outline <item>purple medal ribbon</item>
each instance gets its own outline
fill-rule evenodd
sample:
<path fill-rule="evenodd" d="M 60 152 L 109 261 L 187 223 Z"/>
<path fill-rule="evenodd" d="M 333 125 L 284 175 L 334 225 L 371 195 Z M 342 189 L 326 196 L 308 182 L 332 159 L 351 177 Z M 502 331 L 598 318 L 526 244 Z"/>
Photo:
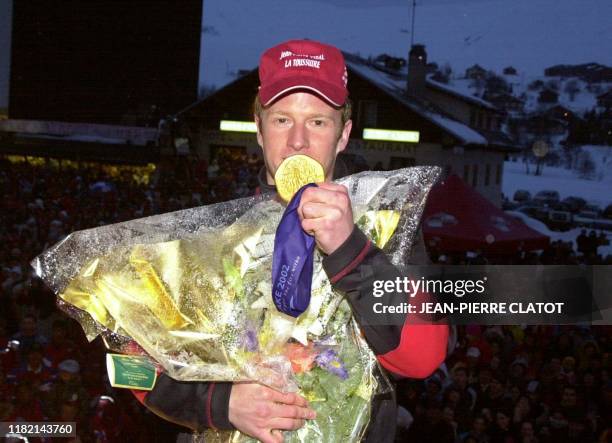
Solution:
<path fill-rule="evenodd" d="M 297 317 L 307 309 L 310 301 L 313 269 L 313 258 L 315 243 L 314 237 L 306 233 L 302 228 L 297 211 L 303 191 L 308 187 L 317 185 L 311 183 L 300 188 L 291 200 L 286 208 L 276 231 L 273 256 L 272 271 L 272 294 L 274 303 L 278 310 L 293 317 Z"/>

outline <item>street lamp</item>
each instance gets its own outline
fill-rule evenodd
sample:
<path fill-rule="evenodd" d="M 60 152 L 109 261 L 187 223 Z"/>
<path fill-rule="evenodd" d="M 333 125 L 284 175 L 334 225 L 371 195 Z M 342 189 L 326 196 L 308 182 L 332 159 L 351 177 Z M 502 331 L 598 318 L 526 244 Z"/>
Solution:
<path fill-rule="evenodd" d="M 541 175 L 541 169 L 542 159 L 546 156 L 549 151 L 550 147 L 549 143 L 543 140 L 536 140 L 532 146 L 532 150 L 537 159 L 536 170 L 535 175 Z"/>

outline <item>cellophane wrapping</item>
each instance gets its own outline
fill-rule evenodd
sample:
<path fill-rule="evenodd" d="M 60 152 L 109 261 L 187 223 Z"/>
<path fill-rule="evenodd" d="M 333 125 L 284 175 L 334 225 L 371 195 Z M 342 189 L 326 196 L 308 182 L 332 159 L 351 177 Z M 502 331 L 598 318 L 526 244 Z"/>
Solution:
<path fill-rule="evenodd" d="M 309 420 L 299 431 L 285 432 L 285 441 L 308 442 L 360 441 L 368 424 L 372 397 L 391 389 L 372 352 L 364 340 L 347 302 L 332 288 L 322 265 L 322 255 L 315 249 L 311 299 L 308 309 L 296 319 L 277 311 L 272 301 L 271 272 L 275 232 L 285 207 L 270 194 L 179 211 L 76 232 L 40 255 L 31 262 L 37 274 L 58 294 L 58 306 L 79 322 L 90 341 L 101 334 L 109 351 L 146 354 L 170 376 L 180 381 L 255 381 L 285 392 L 300 392 L 317 412 L 317 420 Z M 402 265 L 409 255 L 429 190 L 439 176 L 438 167 L 414 167 L 391 171 L 358 173 L 336 181 L 348 188 L 356 224 L 376 245 L 384 250 L 393 264 Z M 248 437 L 237 432 L 209 430 L 203 436 L 207 443 L 249 441 Z"/>

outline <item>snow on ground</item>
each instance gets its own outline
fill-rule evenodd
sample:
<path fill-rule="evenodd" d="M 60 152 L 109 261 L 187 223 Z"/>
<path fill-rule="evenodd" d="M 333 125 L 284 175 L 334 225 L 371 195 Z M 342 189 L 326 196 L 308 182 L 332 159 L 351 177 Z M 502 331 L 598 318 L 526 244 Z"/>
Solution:
<path fill-rule="evenodd" d="M 542 175 L 538 176 L 533 175 L 535 168 L 535 164 L 529 165 L 531 175 L 527 175 L 525 164 L 521 161 L 511 162 L 507 161 L 504 165 L 504 172 L 502 186 L 502 192 L 511 200 L 516 190 L 521 189 L 528 190 L 532 195 L 543 190 L 554 190 L 558 191 L 561 199 L 570 196 L 576 196 L 584 198 L 589 202 L 599 205 L 602 209 L 612 202 L 612 167 L 607 170 L 601 181 L 581 179 L 576 171 L 544 165 Z"/>
<path fill-rule="evenodd" d="M 584 145 L 581 150 L 588 153 L 592 161 L 594 162 L 596 169 L 594 176 L 596 180 L 607 182 L 612 188 L 612 146 Z"/>
<path fill-rule="evenodd" d="M 524 94 L 525 98 L 525 112 L 534 112 L 544 110 L 556 104 L 542 104 L 537 101 L 542 88 L 530 90 L 529 85 L 537 80 L 541 80 L 544 84 L 553 83 L 557 86 L 559 95 L 558 104 L 565 107 L 580 116 L 584 116 L 584 113 L 591 110 L 597 106 L 597 96 L 602 93 L 612 88 L 612 84 L 608 82 L 604 82 L 599 84 L 597 89 L 588 90 L 588 84 L 584 81 L 580 79 L 572 77 L 568 78 L 554 77 L 548 77 L 543 75 L 537 76 L 524 76 L 520 82 L 513 82 L 513 95 L 518 97 Z M 566 91 L 569 83 L 573 83 L 577 90 L 573 95 Z"/>
<path fill-rule="evenodd" d="M 506 211 L 507 214 L 520 219 L 529 227 L 551 238 L 551 241 L 561 240 L 565 242 L 572 242 L 573 249 L 577 250 L 576 240 L 582 228 L 575 228 L 564 232 L 552 231 L 542 222 L 536 219 L 532 218 L 521 212 L 515 211 Z M 608 255 L 612 255 L 612 245 L 602 246 L 598 247 L 598 251 L 604 258 Z"/>

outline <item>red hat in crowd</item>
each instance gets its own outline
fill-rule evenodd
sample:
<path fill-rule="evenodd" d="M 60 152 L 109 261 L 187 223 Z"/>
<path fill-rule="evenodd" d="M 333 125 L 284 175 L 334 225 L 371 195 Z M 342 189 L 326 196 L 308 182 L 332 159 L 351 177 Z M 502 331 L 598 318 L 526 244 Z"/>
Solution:
<path fill-rule="evenodd" d="M 261 57 L 259 67 L 259 76 L 260 82 L 259 97 L 263 106 L 267 106 L 287 92 L 299 89 L 304 89 L 312 91 L 333 106 L 338 107 L 344 105 L 348 96 L 347 83 L 347 72 L 344 58 L 340 50 L 332 46 L 311 40 L 292 40 L 280 44 L 265 51 Z"/>

